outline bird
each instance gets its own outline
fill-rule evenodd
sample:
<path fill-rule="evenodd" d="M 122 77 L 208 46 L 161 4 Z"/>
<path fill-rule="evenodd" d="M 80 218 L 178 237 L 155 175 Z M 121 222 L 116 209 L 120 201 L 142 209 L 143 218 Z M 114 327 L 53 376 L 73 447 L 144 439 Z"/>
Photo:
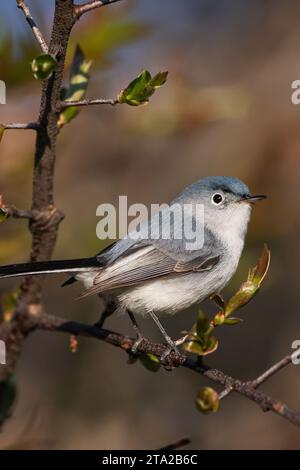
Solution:
<path fill-rule="evenodd" d="M 173 315 L 220 293 L 229 282 L 236 270 L 242 253 L 253 204 L 267 197 L 263 195 L 252 195 L 247 185 L 240 179 L 228 176 L 210 176 L 201 179 L 188 186 L 172 201 L 170 207 L 191 208 L 187 214 L 193 227 L 200 231 L 197 218 L 196 206 L 203 208 L 203 218 L 201 227 L 203 242 L 191 248 L 186 236 L 176 237 L 174 219 L 169 217 L 171 229 L 168 237 L 163 237 L 161 232 L 153 238 L 151 229 L 164 228 L 166 218 L 162 217 L 164 210 L 140 224 L 140 231 L 134 236 L 127 235 L 109 246 L 93 257 L 69 260 L 59 260 L 14 264 L 0 267 L 0 278 L 22 276 L 64 273 L 72 276 L 62 285 L 67 285 L 77 281 L 82 281 L 85 287 L 80 299 L 94 294 L 111 299 L 115 308 L 128 313 L 137 336 L 134 347 L 135 351 L 144 337 L 135 318 L 135 314 L 151 317 L 159 328 L 169 346 L 165 357 L 173 350 L 178 354 L 177 343 L 170 338 L 160 321 L 159 317 L 163 315 Z"/>

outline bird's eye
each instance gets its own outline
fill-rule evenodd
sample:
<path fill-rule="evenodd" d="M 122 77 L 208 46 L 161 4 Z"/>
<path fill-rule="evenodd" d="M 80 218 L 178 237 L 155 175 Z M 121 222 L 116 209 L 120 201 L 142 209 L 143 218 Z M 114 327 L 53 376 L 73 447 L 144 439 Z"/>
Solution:
<path fill-rule="evenodd" d="M 219 205 L 223 202 L 224 198 L 222 194 L 218 193 L 215 193 L 212 197 L 212 203 L 215 205 Z"/>

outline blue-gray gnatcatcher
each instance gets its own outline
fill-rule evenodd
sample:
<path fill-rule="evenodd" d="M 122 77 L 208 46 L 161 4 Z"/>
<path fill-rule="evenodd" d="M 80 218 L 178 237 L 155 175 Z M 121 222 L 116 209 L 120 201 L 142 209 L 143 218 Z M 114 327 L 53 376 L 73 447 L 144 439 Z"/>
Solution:
<path fill-rule="evenodd" d="M 157 316 L 163 313 L 174 314 L 219 292 L 226 286 L 236 270 L 244 244 L 252 204 L 266 196 L 252 196 L 246 184 L 235 178 L 222 176 L 204 178 L 187 187 L 172 203 L 183 207 L 201 205 L 204 211 L 203 245 L 195 249 L 188 248 L 186 237 L 175 237 L 174 222 L 171 221 L 170 237 L 166 238 L 159 236 L 154 237 L 149 234 L 160 219 L 155 216 L 142 225 L 138 237 L 127 236 L 113 244 L 92 258 L 29 263 L 4 266 L 0 268 L 0 277 L 31 275 L 57 273 L 70 273 L 74 276 L 64 284 L 79 280 L 84 282 L 86 288 L 81 297 L 93 294 L 104 296 L 108 294 L 113 297 L 118 308 L 128 312 L 138 334 L 138 342 L 142 339 L 134 318 L 135 313 L 151 316 L 162 332 L 170 347 L 176 350 L 176 345 L 165 332 Z M 190 219 L 194 222 L 195 212 L 190 211 Z"/>

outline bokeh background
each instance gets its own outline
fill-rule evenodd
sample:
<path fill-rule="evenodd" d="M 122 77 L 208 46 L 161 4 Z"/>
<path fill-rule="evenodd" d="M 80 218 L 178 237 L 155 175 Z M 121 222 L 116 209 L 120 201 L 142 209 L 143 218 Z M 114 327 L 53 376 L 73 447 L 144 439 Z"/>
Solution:
<path fill-rule="evenodd" d="M 146 107 L 134 108 L 124 105 L 113 108 L 102 106 L 82 110 L 77 118 L 63 129 L 59 138 L 55 185 L 57 205 L 67 216 L 61 227 L 54 257 L 85 257 L 99 251 L 105 244 L 96 238 L 96 207 L 102 202 L 117 203 L 119 194 L 127 194 L 129 202 L 168 202 L 185 186 L 206 175 L 232 175 L 245 180 L 254 193 L 268 193 L 268 200 L 255 208 L 245 249 L 237 274 L 226 291 L 226 297 L 236 289 L 258 257 L 265 240 L 271 246 L 272 256 L 270 271 L 260 294 L 242 312 L 243 324 L 218 329 L 219 350 L 208 358 L 209 363 L 241 379 L 253 378 L 290 351 L 292 341 L 300 337 L 299 257 L 300 107 L 291 104 L 291 82 L 300 78 L 300 3 L 296 0 L 191 0 L 184 2 L 180 0 L 138 0 L 120 2 L 89 14 L 75 27 L 69 49 L 68 63 L 78 41 L 86 55 L 94 60 L 88 97 L 113 98 L 144 66 L 153 72 L 169 69 L 169 80 Z M 139 364 L 128 365 L 124 354 L 104 343 L 80 338 L 78 352 L 70 353 L 68 336 L 39 332 L 28 338 L 17 370 L 18 398 L 16 409 L 0 435 L 0 448 L 103 449 L 158 448 L 186 434 L 192 438 L 191 449 L 282 449 L 299 448 L 299 429 L 270 413 L 264 413 L 254 404 L 235 394 L 228 397 L 217 414 L 202 415 L 195 409 L 194 400 L 198 390 L 208 383 L 204 378 L 185 370 L 149 372 Z M 39 109 L 40 83 L 32 79 L 29 63 L 38 52 L 22 15 L 12 1 L 1 2 L 0 78 L 7 82 L 7 104 L 0 107 L 0 122 L 33 121 Z M 6 202 L 23 208 L 30 207 L 34 140 L 34 131 L 6 131 L 0 147 L 0 190 Z M 48 312 L 92 323 L 100 316 L 97 298 L 74 303 L 81 286 L 59 289 L 63 278 L 54 277 L 45 281 L 45 301 Z M 27 260 L 31 242 L 25 222 L 10 220 L 0 226 L 0 260 L 1 264 Z M 262 387 L 299 410 L 300 368 L 290 366 Z M 34 15 L 48 36 L 53 12 L 53 0 L 28 1 Z M 194 323 L 197 312 L 193 310 L 164 321 L 167 331 L 175 337 Z M 107 327 L 122 332 L 131 332 L 127 317 L 110 318 Z M 160 336 L 150 320 L 143 320 L 142 325 L 149 337 L 159 340 Z M 2 296 L 16 286 L 16 281 L 5 281 L 0 286 Z M 215 306 L 208 302 L 204 310 L 212 316 Z"/>

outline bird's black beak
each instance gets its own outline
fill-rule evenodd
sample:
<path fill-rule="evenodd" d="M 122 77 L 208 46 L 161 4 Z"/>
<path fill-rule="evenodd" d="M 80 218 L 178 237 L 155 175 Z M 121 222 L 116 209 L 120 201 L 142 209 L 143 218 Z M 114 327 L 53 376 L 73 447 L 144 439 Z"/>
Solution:
<path fill-rule="evenodd" d="M 247 196 L 243 196 L 240 200 L 240 202 L 256 203 L 256 202 L 267 198 L 267 196 L 265 195 L 245 195 Z"/>

